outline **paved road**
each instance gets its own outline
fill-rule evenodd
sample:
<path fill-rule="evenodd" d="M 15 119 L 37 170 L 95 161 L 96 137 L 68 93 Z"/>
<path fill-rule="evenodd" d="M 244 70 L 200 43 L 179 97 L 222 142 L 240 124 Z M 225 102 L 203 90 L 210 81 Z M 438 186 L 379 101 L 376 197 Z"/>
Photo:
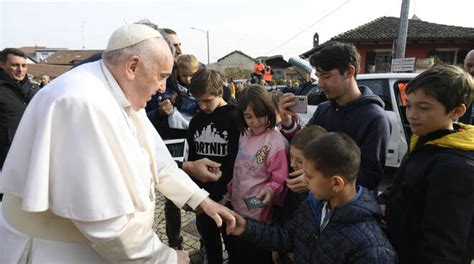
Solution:
<path fill-rule="evenodd" d="M 184 249 L 190 253 L 191 263 L 196 264 L 207 263 L 201 253 L 200 250 L 199 234 L 196 228 L 195 221 L 195 214 L 192 212 L 187 212 L 181 209 L 182 223 L 182 234 L 184 242 L 183 245 Z M 165 199 L 161 194 L 157 193 L 156 200 L 155 220 L 153 226 L 153 228 L 158 235 L 161 240 L 167 245 L 168 241 L 166 235 L 164 207 Z M 226 253 L 224 253 L 225 260 L 227 257 Z"/>

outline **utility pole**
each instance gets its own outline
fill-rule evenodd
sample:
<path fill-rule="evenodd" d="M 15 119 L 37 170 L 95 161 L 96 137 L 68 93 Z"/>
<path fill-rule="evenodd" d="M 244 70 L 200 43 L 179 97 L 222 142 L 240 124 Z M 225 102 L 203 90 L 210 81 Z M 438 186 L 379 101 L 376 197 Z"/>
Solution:
<path fill-rule="evenodd" d="M 206 34 L 207 46 L 207 66 L 211 65 L 210 64 L 210 52 L 209 35 L 209 30 L 205 30 L 194 27 L 192 27 L 190 28 L 198 31 L 200 31 Z"/>
<path fill-rule="evenodd" d="M 210 44 L 209 37 L 209 30 L 206 30 L 207 44 L 207 65 L 209 68 L 210 62 L 210 47 L 209 44 L 210 46 L 209 42 Z"/>
<path fill-rule="evenodd" d="M 82 48 L 84 51 L 85 47 L 85 40 L 84 33 L 85 35 L 84 28 L 84 21 L 82 21 L 81 26 L 82 43 Z"/>
<path fill-rule="evenodd" d="M 401 12 L 400 17 L 400 24 L 398 36 L 396 41 L 395 50 L 395 58 L 399 59 L 400 58 L 404 58 L 405 56 L 406 42 L 407 38 L 408 22 L 409 8 L 410 0 L 402 0 Z"/>

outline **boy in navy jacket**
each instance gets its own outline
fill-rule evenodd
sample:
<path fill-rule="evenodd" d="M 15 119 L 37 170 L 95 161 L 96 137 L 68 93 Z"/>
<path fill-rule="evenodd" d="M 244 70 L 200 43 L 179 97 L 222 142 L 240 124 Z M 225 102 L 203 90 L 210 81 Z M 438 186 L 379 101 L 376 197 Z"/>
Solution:
<path fill-rule="evenodd" d="M 355 182 L 360 163 L 360 150 L 353 140 L 343 133 L 332 132 L 312 141 L 305 147 L 303 165 L 307 184 L 310 191 L 306 201 L 302 202 L 292 219 L 283 226 L 260 222 L 250 219 L 245 219 L 237 215 L 237 224 L 235 229 L 228 230 L 231 234 L 239 235 L 251 242 L 272 250 L 283 251 L 294 251 L 294 263 L 316 263 L 320 264 L 355 263 L 396 263 L 396 254 L 379 226 L 377 221 L 381 218 L 380 210 L 374 198 L 368 190 L 360 186 L 356 186 Z"/>
<path fill-rule="evenodd" d="M 400 257 L 400 263 L 470 263 L 474 256 L 474 126 L 453 122 L 465 113 L 466 107 L 470 103 L 474 85 L 472 78 L 460 68 L 451 66 L 437 66 L 420 74 L 407 85 L 406 92 L 406 115 L 413 133 L 409 151 L 403 160 L 395 179 L 391 192 L 388 197 L 385 219 L 388 227 L 388 236 Z"/>

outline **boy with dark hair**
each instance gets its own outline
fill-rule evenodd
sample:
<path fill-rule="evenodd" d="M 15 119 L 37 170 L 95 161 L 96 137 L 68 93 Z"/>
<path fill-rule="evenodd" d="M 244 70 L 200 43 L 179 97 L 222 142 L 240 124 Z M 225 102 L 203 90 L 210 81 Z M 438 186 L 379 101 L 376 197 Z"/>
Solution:
<path fill-rule="evenodd" d="M 290 166 L 293 171 L 303 171 L 304 149 L 310 141 L 319 138 L 328 132 L 323 128 L 318 126 L 313 125 L 311 126 L 305 126 L 302 130 L 298 131 L 292 139 L 290 145 Z M 302 201 L 306 200 L 308 193 L 307 185 L 302 185 L 300 186 L 296 186 L 292 187 L 298 191 L 288 190 L 283 207 L 275 206 L 274 211 L 274 222 L 281 224 L 285 224 L 292 217 Z M 293 263 L 293 253 L 280 252 L 272 251 L 272 256 L 275 262 L 284 264 L 287 263 Z M 292 184 L 293 178 L 292 176 L 288 176 L 287 185 Z"/>
<path fill-rule="evenodd" d="M 215 201 L 220 201 L 222 197 L 226 192 L 227 183 L 232 179 L 235 158 L 238 150 L 239 132 L 239 119 L 236 106 L 226 103 L 223 98 L 223 79 L 220 73 L 214 70 L 202 69 L 193 74 L 190 89 L 191 94 L 195 97 L 198 103 L 200 110 L 190 121 L 187 137 L 189 148 L 189 155 L 188 160 L 192 161 L 204 158 L 207 158 L 221 164 L 222 177 L 216 182 L 212 182 L 204 183 L 196 181 L 198 185 L 210 193 L 209 197 Z M 208 263 L 222 263 L 222 250 L 221 231 L 210 217 L 205 214 L 197 214 L 196 219 L 196 224 L 206 249 Z"/>
<path fill-rule="evenodd" d="M 406 115 L 413 133 L 410 144 L 410 150 L 405 157 L 394 180 L 394 184 L 388 198 L 386 211 L 387 233 L 399 255 L 401 263 L 471 263 L 474 255 L 474 126 L 452 122 L 463 115 L 471 99 L 474 86 L 472 78 L 459 67 L 450 65 L 435 67 L 420 74 L 408 84 L 406 91 Z"/>
<path fill-rule="evenodd" d="M 354 78 L 360 69 L 360 55 L 357 50 L 355 46 L 345 43 L 337 42 L 329 42 L 322 45 L 315 52 L 309 59 L 311 65 L 316 68 L 317 72 L 328 72 L 336 68 L 342 76 L 351 64 L 355 69 Z"/>
<path fill-rule="evenodd" d="M 305 126 L 302 130 L 298 131 L 292 139 L 290 145 L 290 165 L 293 171 L 299 171 L 303 172 L 304 149 L 311 141 L 319 138 L 327 133 L 325 129 L 319 126 L 313 125 L 309 126 Z M 290 218 L 299 206 L 302 201 L 307 198 L 307 194 L 308 190 L 306 185 L 301 185 L 298 190 L 300 192 L 295 192 L 291 190 L 288 191 L 287 198 L 285 202 L 285 208 L 287 212 L 286 219 Z M 287 181 L 287 185 L 291 182 L 294 177 L 290 175 Z M 293 187 L 298 189 L 298 186 Z"/>
<path fill-rule="evenodd" d="M 360 186 L 356 186 L 355 182 L 360 163 L 360 150 L 353 140 L 343 133 L 329 133 L 310 142 L 304 149 L 304 165 L 305 178 L 310 192 L 306 201 L 302 202 L 292 219 L 283 226 L 272 224 L 263 223 L 238 216 L 236 228 L 228 231 L 232 234 L 239 235 L 252 242 L 267 248 L 280 251 L 289 251 L 294 250 L 294 263 L 337 263 L 396 263 L 396 254 L 377 223 L 377 219 L 381 217 L 380 211 L 371 193 L 366 189 Z"/>
<path fill-rule="evenodd" d="M 337 42 L 328 42 L 323 45 L 311 56 L 310 61 L 319 78 L 318 86 L 325 94 L 329 100 L 320 104 L 307 125 L 318 125 L 331 132 L 343 132 L 350 136 L 361 149 L 361 163 L 357 183 L 371 190 L 376 190 L 383 176 L 387 147 L 390 135 L 390 123 L 384 111 L 384 102 L 366 86 L 357 86 L 356 77 L 360 67 L 360 55 L 352 44 Z M 288 109 L 295 104 L 295 96 L 287 92 L 280 101 L 279 108 L 282 121 L 283 133 L 289 136 L 299 129 L 299 125 L 294 123 L 292 117 L 297 115 Z M 302 183 L 303 176 L 297 177 Z"/>

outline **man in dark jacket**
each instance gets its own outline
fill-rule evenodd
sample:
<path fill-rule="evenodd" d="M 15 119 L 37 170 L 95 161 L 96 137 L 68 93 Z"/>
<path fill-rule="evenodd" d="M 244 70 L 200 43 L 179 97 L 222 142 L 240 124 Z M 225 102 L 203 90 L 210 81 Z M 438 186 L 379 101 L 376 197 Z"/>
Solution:
<path fill-rule="evenodd" d="M 27 105 L 33 97 L 34 93 L 32 89 L 32 85 L 29 80 L 27 74 L 27 57 L 21 50 L 13 48 L 5 48 L 0 54 L 0 169 L 2 168 L 15 133 Z"/>
<path fill-rule="evenodd" d="M 25 53 L 18 49 L 12 48 L 5 48 L 0 54 L 0 171 L 1 171 L 11 144 L 15 133 L 27 105 L 35 93 L 27 75 L 27 70 L 26 57 Z M 0 193 L 0 202 L 3 195 Z"/>
<path fill-rule="evenodd" d="M 308 125 L 318 125 L 330 132 L 344 132 L 354 140 L 361 149 L 362 157 L 357 183 L 371 190 L 375 190 L 381 181 L 384 171 L 387 147 L 390 135 L 390 123 L 384 112 L 384 103 L 378 96 L 374 95 L 370 89 L 363 86 L 357 87 L 356 74 L 358 73 L 360 56 L 353 45 L 339 42 L 330 42 L 321 46 L 310 58 L 311 65 L 316 68 L 319 79 L 318 87 L 323 91 L 329 100 L 319 105 Z M 296 115 L 288 109 L 295 104 L 295 97 L 291 94 L 284 94 L 279 104 L 279 108 L 282 121 L 283 132 L 290 136 L 300 128 L 293 122 L 292 115 Z M 302 181 L 301 175 L 298 181 Z"/>

